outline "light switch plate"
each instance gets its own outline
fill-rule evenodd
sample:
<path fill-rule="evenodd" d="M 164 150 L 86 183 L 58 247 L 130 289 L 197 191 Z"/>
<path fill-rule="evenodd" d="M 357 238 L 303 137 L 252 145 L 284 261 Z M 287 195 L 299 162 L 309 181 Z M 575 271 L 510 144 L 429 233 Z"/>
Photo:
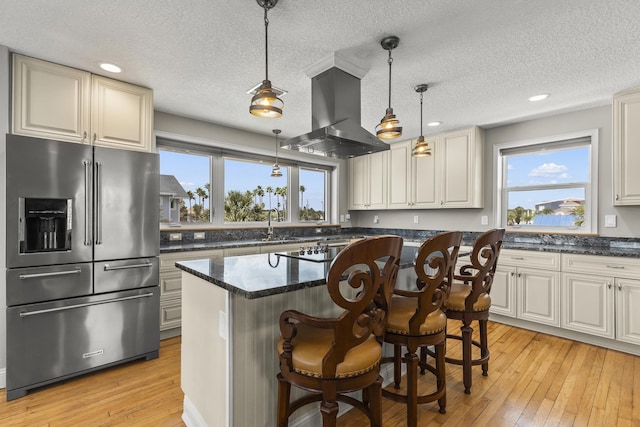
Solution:
<path fill-rule="evenodd" d="M 205 232 L 194 232 L 194 240 L 204 239 L 205 237 Z"/>
<path fill-rule="evenodd" d="M 484 215 L 482 216 L 481 217 L 481 225 L 488 225 L 488 216 Z"/>
<path fill-rule="evenodd" d="M 182 234 L 180 233 L 170 233 L 170 241 L 180 241 L 182 238 Z"/>
<path fill-rule="evenodd" d="M 415 215 L 413 219 L 413 223 L 415 224 L 419 224 L 419 216 L 417 215 Z"/>
<path fill-rule="evenodd" d="M 345 220 L 348 221 L 350 221 L 350 214 L 347 213 L 345 216 Z"/>
<path fill-rule="evenodd" d="M 377 215 L 375 215 L 373 219 L 373 223 L 376 224 L 380 223 L 379 222 L 379 216 Z"/>
<path fill-rule="evenodd" d="M 345 222 L 345 215 L 340 215 L 340 221 L 341 223 Z"/>
<path fill-rule="evenodd" d="M 605 215 L 605 224 L 604 226 L 609 228 L 613 228 L 617 227 L 617 219 L 616 215 Z"/>

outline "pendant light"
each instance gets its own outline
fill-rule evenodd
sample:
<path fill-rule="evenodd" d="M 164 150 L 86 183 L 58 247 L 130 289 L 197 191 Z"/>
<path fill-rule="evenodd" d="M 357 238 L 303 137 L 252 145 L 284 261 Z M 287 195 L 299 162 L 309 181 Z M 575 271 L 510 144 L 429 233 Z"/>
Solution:
<path fill-rule="evenodd" d="M 282 173 L 279 166 L 278 161 L 278 136 L 281 132 L 281 130 L 279 129 L 274 129 L 271 131 L 275 134 L 276 138 L 276 160 L 273 166 L 272 171 L 270 176 L 276 178 L 282 177 Z"/>
<path fill-rule="evenodd" d="M 381 46 L 388 51 L 389 77 L 389 105 L 382 120 L 376 127 L 376 134 L 378 138 L 387 139 L 391 139 L 399 137 L 402 135 L 402 127 L 399 126 L 399 121 L 393 113 L 393 109 L 391 107 L 391 72 L 393 59 L 390 52 L 399 45 L 399 38 L 396 36 L 389 36 L 381 40 Z"/>
<path fill-rule="evenodd" d="M 424 140 L 422 123 L 423 125 L 423 93 L 427 91 L 429 85 L 425 84 L 420 84 L 415 87 L 416 92 L 420 93 L 420 135 L 412 152 L 412 157 L 426 157 L 431 155 L 431 150 L 428 145 Z"/>
<path fill-rule="evenodd" d="M 259 117 L 272 118 L 277 118 L 282 116 L 283 101 L 277 95 L 273 90 L 270 80 L 268 78 L 268 26 L 269 22 L 267 14 L 268 10 L 272 8 L 277 4 L 278 0 L 256 0 L 259 5 L 264 8 L 265 38 L 265 79 L 257 90 L 255 95 L 251 99 L 250 113 Z"/>

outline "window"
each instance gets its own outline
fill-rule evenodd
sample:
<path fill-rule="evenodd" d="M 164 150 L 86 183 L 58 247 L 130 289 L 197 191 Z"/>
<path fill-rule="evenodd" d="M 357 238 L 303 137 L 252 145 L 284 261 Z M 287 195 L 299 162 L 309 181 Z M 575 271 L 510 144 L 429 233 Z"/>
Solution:
<path fill-rule="evenodd" d="M 291 224 L 309 221 L 328 221 L 327 215 L 331 172 L 334 166 L 330 164 L 320 166 L 279 158 L 282 177 L 272 179 L 271 174 L 274 158 L 254 153 L 186 143 L 159 138 L 157 144 L 160 157 L 160 222 L 173 225 L 205 226 L 244 223 L 284 222 Z"/>
<path fill-rule="evenodd" d="M 207 155 L 196 154 L 181 152 L 165 149 L 159 149 L 160 159 L 160 221 L 171 223 L 210 223 L 211 175 L 211 158 Z"/>
<path fill-rule="evenodd" d="M 497 160 L 496 177 L 498 192 L 498 224 L 503 227 L 530 231 L 543 232 L 595 233 L 597 229 L 597 154 L 597 130 L 549 138 L 496 145 L 494 151 Z"/>
<path fill-rule="evenodd" d="M 300 168 L 299 173 L 299 179 L 300 185 L 299 189 L 300 193 L 299 197 L 300 205 L 298 212 L 300 221 L 321 221 L 326 219 L 325 211 L 326 197 L 326 188 L 327 172 L 323 170 L 316 170 Z"/>
<path fill-rule="evenodd" d="M 281 166 L 282 177 L 275 178 L 270 176 L 272 169 L 272 165 L 258 162 L 226 158 L 224 162 L 224 222 L 249 222 L 266 221 L 271 214 L 271 221 L 283 222 L 288 220 L 288 185 L 289 168 Z"/>

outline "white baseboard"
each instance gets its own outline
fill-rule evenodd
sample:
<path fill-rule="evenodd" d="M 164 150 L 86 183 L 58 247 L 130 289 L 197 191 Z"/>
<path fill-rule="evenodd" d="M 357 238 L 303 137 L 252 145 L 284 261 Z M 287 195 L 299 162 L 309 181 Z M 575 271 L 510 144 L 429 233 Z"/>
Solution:
<path fill-rule="evenodd" d="M 213 426 L 209 426 L 202 416 L 196 408 L 190 401 L 186 395 L 185 396 L 183 402 L 183 410 L 182 419 L 187 427 L 215 427 Z M 222 424 L 219 425 L 222 426 Z"/>
<path fill-rule="evenodd" d="M 4 369 L 0 369 L 0 389 L 5 388 L 6 388 L 6 368 L 2 368 Z"/>

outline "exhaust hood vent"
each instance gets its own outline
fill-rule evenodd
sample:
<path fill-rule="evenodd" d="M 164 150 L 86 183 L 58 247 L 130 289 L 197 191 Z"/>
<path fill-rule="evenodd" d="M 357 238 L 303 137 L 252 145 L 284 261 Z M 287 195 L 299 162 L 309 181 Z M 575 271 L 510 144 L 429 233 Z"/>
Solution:
<path fill-rule="evenodd" d="M 361 100 L 360 79 L 334 67 L 312 78 L 312 131 L 308 133 L 283 141 L 280 146 L 284 148 L 331 157 L 347 158 L 390 149 L 388 145 L 380 140 L 361 126 Z"/>

